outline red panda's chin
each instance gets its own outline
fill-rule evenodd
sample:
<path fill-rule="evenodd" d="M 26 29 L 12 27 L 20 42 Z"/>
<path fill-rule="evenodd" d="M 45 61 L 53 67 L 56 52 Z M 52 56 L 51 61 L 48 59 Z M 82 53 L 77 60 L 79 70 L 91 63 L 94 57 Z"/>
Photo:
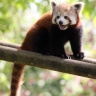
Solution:
<path fill-rule="evenodd" d="M 65 30 L 69 27 L 67 25 L 59 25 L 60 30 Z"/>

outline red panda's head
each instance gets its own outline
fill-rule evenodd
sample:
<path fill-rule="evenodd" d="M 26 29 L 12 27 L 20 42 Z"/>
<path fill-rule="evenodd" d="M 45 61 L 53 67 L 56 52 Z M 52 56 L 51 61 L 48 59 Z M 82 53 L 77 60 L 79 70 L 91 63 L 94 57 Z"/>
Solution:
<path fill-rule="evenodd" d="M 78 21 L 78 19 L 79 19 L 84 6 L 84 3 L 83 2 L 79 2 L 71 5 L 72 4 L 68 4 L 62 3 L 64 4 L 58 4 L 53 1 L 51 1 L 52 13 L 52 24 L 57 24 L 59 26 L 60 30 L 64 30 L 68 28 L 68 27 L 72 25 L 76 25 Z"/>

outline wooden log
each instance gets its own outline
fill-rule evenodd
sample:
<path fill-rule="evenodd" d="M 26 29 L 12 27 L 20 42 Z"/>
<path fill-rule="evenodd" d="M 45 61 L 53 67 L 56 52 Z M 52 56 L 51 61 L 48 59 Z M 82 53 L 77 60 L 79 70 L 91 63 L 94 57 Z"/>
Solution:
<path fill-rule="evenodd" d="M 57 57 L 51 56 L 46 56 L 41 54 L 28 51 L 18 49 L 18 47 L 11 47 L 13 46 L 9 47 L 11 46 L 7 47 L 9 46 L 6 47 L 6 45 L 0 45 L 0 59 L 3 60 L 12 62 L 22 64 L 24 64 L 37 67 L 51 70 L 62 72 L 76 75 L 87 77 L 96 79 L 96 60 L 94 59 L 88 59 L 88 58 L 81 61 L 69 59 L 62 59 Z"/>

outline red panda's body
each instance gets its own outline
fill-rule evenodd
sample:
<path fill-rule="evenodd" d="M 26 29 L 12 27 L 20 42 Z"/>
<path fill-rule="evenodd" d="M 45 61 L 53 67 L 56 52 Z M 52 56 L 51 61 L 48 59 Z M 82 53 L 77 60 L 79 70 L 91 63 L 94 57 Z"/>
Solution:
<path fill-rule="evenodd" d="M 42 53 L 41 50 L 43 51 L 45 49 L 46 51 L 47 48 L 45 47 L 47 47 L 49 35 L 48 35 L 50 30 L 51 24 L 52 26 L 52 20 L 51 22 L 52 18 L 52 13 L 50 12 L 48 12 L 44 14 L 32 27 L 28 32 L 26 38 L 25 36 L 25 40 L 24 40 L 22 45 L 21 48 L 22 49 L 29 50 L 27 51 L 32 51 L 40 53 Z M 40 48 L 38 47 L 43 47 L 44 45 L 44 48 Z"/>
<path fill-rule="evenodd" d="M 53 9 L 51 13 L 51 11 L 44 14 L 31 28 L 28 32 L 23 42 L 21 47 L 19 48 L 21 49 L 29 51 L 37 52 L 43 54 L 49 54 L 60 57 L 65 58 L 69 58 L 66 54 L 65 49 L 64 51 L 64 46 L 67 41 L 69 41 L 71 45 L 72 51 L 75 58 L 79 59 L 83 59 L 84 55 L 81 51 L 82 31 L 82 24 L 81 20 L 79 16 L 79 12 L 82 4 L 81 3 L 77 4 L 70 6 L 72 5 L 60 4 L 62 5 L 57 5 L 53 2 L 52 1 L 52 5 Z M 25 65 L 14 64 L 12 75 L 11 86 L 11 91 L 10 96 L 20 96 L 19 94 L 22 81 L 23 73 L 23 72 Z M 62 16 L 65 12 L 67 16 Z M 76 9 L 72 7 L 76 7 L 78 9 Z M 64 21 L 63 19 L 64 17 Z"/>

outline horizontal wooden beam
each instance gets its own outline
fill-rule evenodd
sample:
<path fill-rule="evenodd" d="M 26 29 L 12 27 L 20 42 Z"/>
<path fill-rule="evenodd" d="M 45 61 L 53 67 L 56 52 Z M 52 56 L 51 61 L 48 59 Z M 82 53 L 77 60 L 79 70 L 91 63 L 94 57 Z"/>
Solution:
<path fill-rule="evenodd" d="M 22 64 L 24 64 L 37 67 L 51 70 L 67 73 L 81 76 L 92 78 L 96 79 L 96 61 L 95 59 L 85 58 L 81 61 L 69 59 L 62 59 L 57 57 L 51 56 L 46 56 L 41 54 L 28 51 L 18 49 L 18 47 L 21 45 L 16 44 L 12 44 L 8 43 L 0 42 L 0 59 L 3 60 L 12 62 Z"/>

